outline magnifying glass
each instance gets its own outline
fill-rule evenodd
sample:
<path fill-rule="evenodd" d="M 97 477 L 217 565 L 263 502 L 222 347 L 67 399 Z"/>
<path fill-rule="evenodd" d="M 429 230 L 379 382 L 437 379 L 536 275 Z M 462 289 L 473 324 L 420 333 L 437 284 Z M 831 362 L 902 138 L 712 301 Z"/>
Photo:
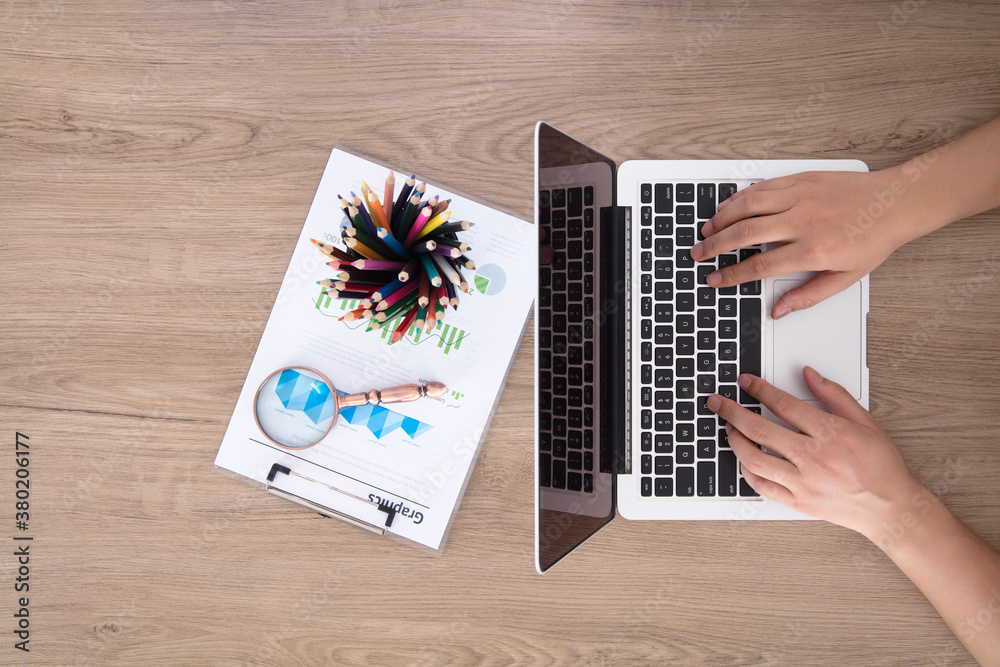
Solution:
<path fill-rule="evenodd" d="M 422 397 L 438 398 L 446 392 L 446 386 L 439 382 L 430 382 L 422 385 L 411 384 L 347 395 L 338 395 L 331 381 L 315 370 L 303 367 L 287 367 L 279 370 L 269 376 L 258 389 L 254 404 L 254 416 L 260 430 L 273 444 L 286 449 L 299 450 L 313 446 L 325 437 L 332 428 L 341 409 L 354 406 L 415 401 Z"/>

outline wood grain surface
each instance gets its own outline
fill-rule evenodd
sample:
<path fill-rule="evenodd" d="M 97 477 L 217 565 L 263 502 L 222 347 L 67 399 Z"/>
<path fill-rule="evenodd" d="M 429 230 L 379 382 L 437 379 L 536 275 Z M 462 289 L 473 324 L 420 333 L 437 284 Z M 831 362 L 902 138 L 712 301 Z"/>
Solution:
<path fill-rule="evenodd" d="M 214 458 L 332 145 L 340 144 L 508 207 L 529 220 L 532 212 L 532 125 L 543 118 L 614 158 L 859 158 L 877 170 L 922 153 L 1000 113 L 1000 5 L 993 2 L 565 2 L 139 2 L 0 1 L 0 479 L 0 664 L 19 665 L 963 665 L 973 660 L 911 583 L 861 536 L 828 524 L 615 522 L 544 577 L 534 574 L 532 555 L 532 341 L 524 342 L 442 556 L 437 558 L 316 515 L 213 471 Z M 915 472 L 992 545 L 1000 546 L 998 431 L 1000 424 L 1000 213 L 994 211 L 952 225 L 901 249 L 872 275 L 869 329 L 872 411 L 893 436 Z M 15 649 L 14 438 L 17 430 L 31 437 L 30 654 Z"/>

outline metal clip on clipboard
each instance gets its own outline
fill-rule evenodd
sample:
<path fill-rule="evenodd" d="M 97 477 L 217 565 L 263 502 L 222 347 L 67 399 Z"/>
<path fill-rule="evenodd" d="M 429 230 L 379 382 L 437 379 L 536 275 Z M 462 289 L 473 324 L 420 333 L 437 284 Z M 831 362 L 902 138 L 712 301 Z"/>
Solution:
<path fill-rule="evenodd" d="M 325 517 L 339 519 L 349 524 L 379 535 L 384 535 L 387 529 L 391 527 L 396 511 L 392 506 L 382 503 L 376 503 L 370 500 L 352 494 L 291 470 L 287 467 L 274 462 L 267 476 L 266 492 L 312 510 Z M 278 473 L 298 477 L 373 506 L 386 513 L 385 525 L 381 527 L 297 495 L 273 486 L 274 480 Z"/>

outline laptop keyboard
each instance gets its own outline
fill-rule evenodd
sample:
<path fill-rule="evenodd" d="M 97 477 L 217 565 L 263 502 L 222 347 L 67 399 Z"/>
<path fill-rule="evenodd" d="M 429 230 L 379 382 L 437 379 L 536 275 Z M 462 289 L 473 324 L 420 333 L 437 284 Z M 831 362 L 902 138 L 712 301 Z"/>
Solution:
<path fill-rule="evenodd" d="M 739 373 L 761 374 L 761 282 L 717 289 L 707 286 L 706 278 L 713 270 L 740 262 L 761 250 L 751 246 L 704 263 L 691 260 L 689 248 L 702 238 L 700 228 L 716 211 L 717 204 L 737 190 L 736 183 L 642 183 L 637 218 L 632 221 L 632 245 L 638 245 L 638 266 L 633 265 L 632 309 L 638 309 L 638 331 L 632 331 L 632 430 L 638 437 L 632 474 L 639 473 L 641 497 L 742 498 L 758 496 L 740 475 L 738 462 L 729 445 L 723 421 L 707 408 L 706 398 L 718 392 L 759 413 L 759 404 L 736 385 Z M 592 494 L 599 464 L 595 443 L 599 417 L 592 408 L 599 389 L 599 367 L 595 359 L 597 322 L 595 307 L 598 262 L 596 243 L 600 210 L 594 207 L 593 187 L 585 186 L 540 190 L 540 221 L 553 251 L 551 263 L 540 267 L 539 336 L 539 482 L 546 487 Z"/>
<path fill-rule="evenodd" d="M 639 219 L 633 221 L 632 243 L 638 245 L 638 267 L 633 266 L 632 309 L 639 309 L 638 331 L 632 331 L 633 434 L 638 434 L 638 470 L 642 497 L 733 498 L 758 496 L 740 475 L 738 462 L 729 445 L 723 421 L 707 408 L 706 398 L 716 392 L 760 413 L 759 404 L 736 385 L 739 373 L 761 374 L 761 282 L 717 289 L 708 286 L 705 279 L 710 272 L 748 258 L 761 249 L 753 246 L 706 262 L 693 262 L 688 250 L 701 239 L 700 228 L 716 212 L 717 202 L 727 198 L 738 189 L 735 183 L 648 183 L 640 185 Z"/>
<path fill-rule="evenodd" d="M 593 409 L 599 380 L 599 371 L 595 356 L 597 322 L 595 312 L 597 273 L 596 243 L 598 210 L 594 205 L 594 187 L 582 186 L 540 191 L 540 223 L 549 233 L 548 243 L 553 251 L 551 264 L 540 266 L 539 336 L 540 430 L 539 478 L 541 486 L 587 493 L 594 492 L 594 474 L 599 465 L 595 444 L 599 417 Z"/>

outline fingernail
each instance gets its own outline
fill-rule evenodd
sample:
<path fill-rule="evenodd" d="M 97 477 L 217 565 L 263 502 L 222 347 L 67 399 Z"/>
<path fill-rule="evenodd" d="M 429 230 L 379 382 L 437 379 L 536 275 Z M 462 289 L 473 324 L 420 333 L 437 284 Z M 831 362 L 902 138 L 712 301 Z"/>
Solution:
<path fill-rule="evenodd" d="M 824 379 L 815 369 L 810 366 L 804 366 L 804 373 L 809 376 L 809 379 L 817 383 L 821 383 Z"/>
<path fill-rule="evenodd" d="M 775 308 L 773 315 L 773 319 L 779 319 L 783 317 L 791 312 L 791 307 L 786 304 L 781 304 Z"/>
<path fill-rule="evenodd" d="M 738 381 L 739 386 L 745 390 L 750 384 L 752 380 L 752 376 L 748 374 L 743 374 L 739 376 Z"/>
<path fill-rule="evenodd" d="M 702 227 L 702 235 L 705 237 L 709 236 L 714 233 L 714 229 L 711 219 Z"/>
<path fill-rule="evenodd" d="M 724 425 L 725 431 L 726 429 L 727 434 L 731 433 L 733 427 L 732 426 L 728 421 Z"/>
<path fill-rule="evenodd" d="M 721 406 L 721 399 L 719 395 L 713 394 L 708 397 L 706 401 L 707 407 L 716 413 Z"/>
<path fill-rule="evenodd" d="M 706 281 L 708 285 L 714 287 L 718 287 L 722 282 L 722 275 L 718 272 L 713 272 L 706 277 Z"/>
<path fill-rule="evenodd" d="M 703 244 L 699 242 L 690 249 L 690 254 L 691 258 L 695 260 L 699 260 L 702 256 L 704 252 Z"/>

